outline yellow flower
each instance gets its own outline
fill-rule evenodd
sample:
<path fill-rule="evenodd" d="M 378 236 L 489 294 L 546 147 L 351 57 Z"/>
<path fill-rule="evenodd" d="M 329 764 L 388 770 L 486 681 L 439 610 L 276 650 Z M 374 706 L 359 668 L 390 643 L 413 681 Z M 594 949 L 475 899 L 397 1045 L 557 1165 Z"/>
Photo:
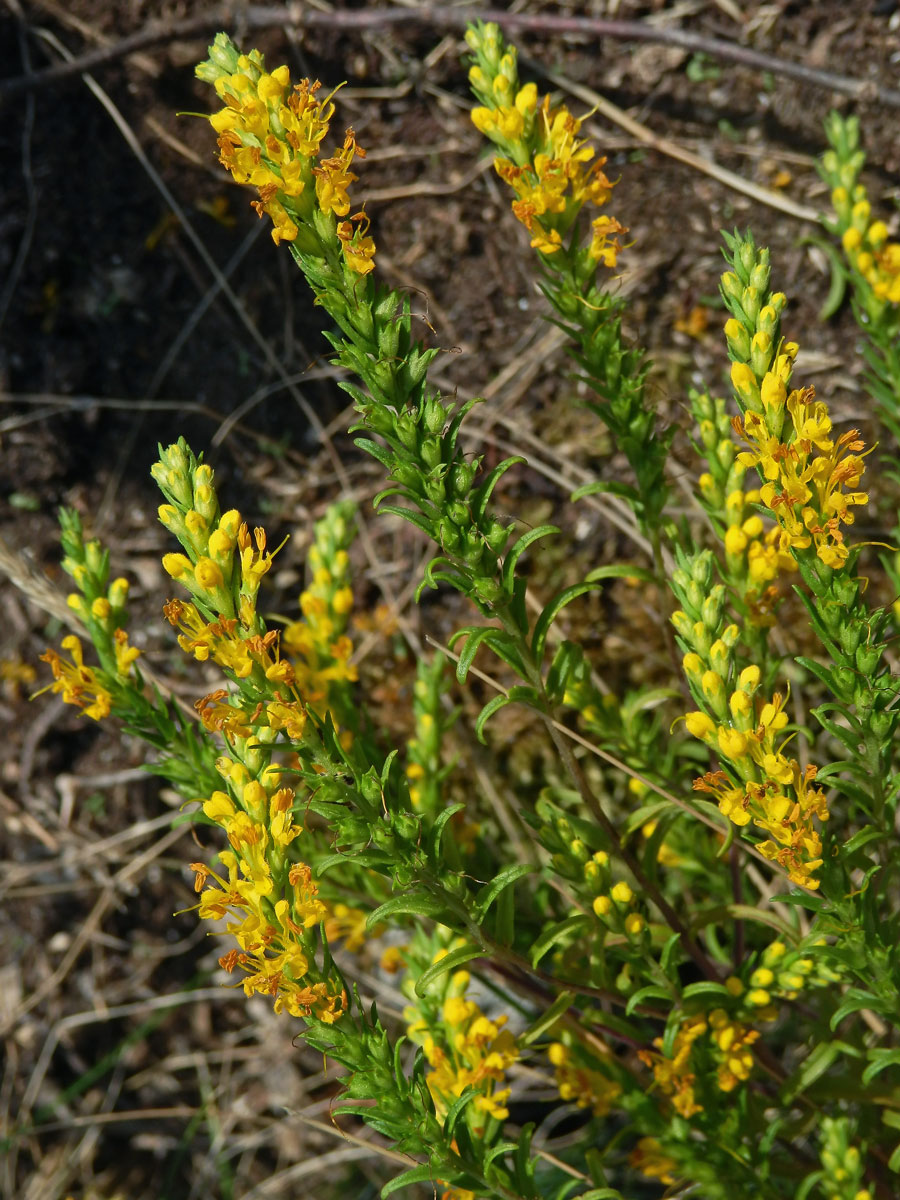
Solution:
<path fill-rule="evenodd" d="M 61 647 L 71 655 L 71 661 L 67 661 L 51 648 L 39 657 L 49 664 L 55 681 L 48 687 L 52 692 L 61 694 L 63 701 L 82 709 L 85 715 L 99 721 L 109 715 L 111 709 L 112 695 L 103 684 L 95 669 L 85 666 L 81 644 L 77 636 L 69 635 L 61 641 Z"/>

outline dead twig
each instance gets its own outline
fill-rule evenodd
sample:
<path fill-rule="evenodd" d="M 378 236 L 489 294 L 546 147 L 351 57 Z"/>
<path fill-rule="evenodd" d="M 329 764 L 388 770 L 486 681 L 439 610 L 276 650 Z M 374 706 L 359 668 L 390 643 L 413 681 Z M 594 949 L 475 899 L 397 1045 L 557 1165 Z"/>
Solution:
<path fill-rule="evenodd" d="M 473 20 L 494 21 L 509 33 L 563 34 L 665 44 L 834 91 L 861 101 L 871 101 L 900 108 L 900 90 L 790 61 L 728 41 L 648 22 L 542 13 L 519 13 L 488 9 L 421 7 L 321 11 L 304 6 L 252 6 L 221 4 L 179 22 L 153 22 L 110 46 L 99 47 L 69 61 L 0 83 L 0 102 L 49 84 L 56 84 L 146 48 L 240 24 L 249 31 L 273 27 L 300 29 L 321 27 L 348 32 L 360 32 L 395 25 L 421 24 L 440 30 L 460 30 Z"/>

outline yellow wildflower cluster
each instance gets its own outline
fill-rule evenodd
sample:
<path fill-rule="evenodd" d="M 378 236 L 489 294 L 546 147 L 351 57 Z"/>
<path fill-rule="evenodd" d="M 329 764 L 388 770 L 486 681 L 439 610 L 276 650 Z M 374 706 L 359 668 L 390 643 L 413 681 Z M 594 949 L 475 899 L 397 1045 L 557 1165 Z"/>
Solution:
<path fill-rule="evenodd" d="M 74 634 L 65 636 L 60 647 L 69 654 L 68 660 L 51 648 L 39 657 L 50 666 L 55 681 L 38 693 L 48 690 L 61 695 L 64 702 L 80 708 L 84 714 L 98 721 L 109 715 L 113 704 L 115 686 L 126 679 L 141 652 L 138 648 L 130 645 L 127 633 L 122 626 L 129 587 L 126 578 L 116 578 L 106 588 L 105 571 L 100 565 L 104 558 L 96 541 L 82 546 L 84 562 L 75 562 L 68 556 L 64 564 L 78 586 L 88 593 L 74 592 L 67 597 L 67 604 L 84 623 L 100 654 L 102 667 L 93 668 L 85 665 L 80 638 Z M 102 586 L 106 593 L 87 597 Z"/>
<path fill-rule="evenodd" d="M 440 1023 L 430 1030 L 426 1021 L 413 1010 L 407 1010 L 407 1016 L 416 1016 L 408 1030 L 410 1036 L 421 1043 L 431 1070 L 426 1074 L 426 1080 L 440 1118 L 467 1088 L 474 1088 L 478 1094 L 471 1108 L 480 1116 L 473 1131 L 482 1137 L 486 1118 L 504 1121 L 509 1115 L 506 1105 L 510 1094 L 509 1086 L 504 1086 L 506 1071 L 520 1056 L 514 1035 L 505 1026 L 508 1019 L 502 1015 L 493 1020 L 486 1016 L 477 1003 L 464 995 L 470 980 L 468 972 L 458 971 L 453 976 L 450 994 L 444 999 L 440 1013 Z"/>
<path fill-rule="evenodd" d="M 759 1033 L 734 1020 L 722 1009 L 716 1009 L 707 1016 L 687 1017 L 677 1032 L 669 1055 L 662 1054 L 663 1038 L 654 1040 L 655 1051 L 641 1050 L 638 1055 L 644 1063 L 652 1068 L 655 1081 L 665 1095 L 671 1097 L 674 1109 L 686 1119 L 704 1110 L 695 1095 L 696 1071 L 692 1061 L 695 1043 L 708 1033 L 717 1067 L 717 1083 L 721 1092 L 730 1092 L 749 1077 L 754 1061 L 750 1047 L 759 1037 Z"/>
<path fill-rule="evenodd" d="M 850 430 L 833 441 L 831 421 L 824 403 L 815 401 L 813 387 L 793 391 L 786 398 L 784 384 L 766 390 L 767 375 L 763 381 L 762 400 L 768 411 L 764 415 L 749 409 L 742 418 L 735 418 L 735 430 L 752 448 L 738 457 L 744 465 L 758 467 L 765 481 L 760 490 L 760 499 L 769 508 L 785 535 L 787 546 L 801 551 L 814 544 L 819 559 L 828 567 L 841 568 L 850 553 L 840 524 L 851 525 L 855 519 L 850 507 L 867 503 L 867 493 L 857 490 L 865 467 L 860 452 L 865 448 L 857 430 Z M 744 363 L 732 363 L 732 380 L 739 395 L 751 387 L 750 370 Z M 790 423 L 784 440 L 772 431 L 773 422 L 781 431 L 782 420 L 769 421 L 769 411 L 780 412 L 785 409 Z"/>
<path fill-rule="evenodd" d="M 755 696 L 760 684 L 760 670 L 754 664 L 740 672 L 737 689 L 727 698 L 722 677 L 714 670 L 702 671 L 702 660 L 692 652 L 684 657 L 684 666 L 689 678 L 699 672 L 702 691 L 719 717 L 719 724 L 701 710 L 686 714 L 687 730 L 728 761 L 742 782 L 736 784 L 722 771 L 711 772 L 694 781 L 694 789 L 714 794 L 721 812 L 739 827 L 752 821 L 771 836 L 756 847 L 764 856 L 781 864 L 793 882 L 809 888 L 819 887 L 813 873 L 821 864 L 821 840 L 812 819 L 828 820 L 828 809 L 824 793 L 811 786 L 818 770 L 812 764 L 803 769 L 795 759 L 786 757 L 777 736 L 787 723 L 783 695 L 775 693 L 771 701 L 762 702 Z"/>
<path fill-rule="evenodd" d="M 68 661 L 60 656 L 54 649 L 49 648 L 40 656 L 41 660 L 48 663 L 55 680 L 49 687 L 52 692 L 61 694 L 63 701 L 78 707 L 88 716 L 98 721 L 108 716 L 111 710 L 112 695 L 102 682 L 98 671 L 85 665 L 80 639 L 74 635 L 68 635 L 61 641 L 61 647 L 71 656 Z"/>
<path fill-rule="evenodd" d="M 363 210 L 352 214 L 348 188 L 358 178 L 350 169 L 354 159 L 366 156 L 350 128 L 346 132 L 343 145 L 329 157 L 321 157 L 321 145 L 328 132 L 334 108 L 331 96 L 319 100 L 320 83 L 303 79 L 293 87 L 286 64 L 267 73 L 262 55 L 257 51 L 239 55 L 226 36 L 220 33 L 210 51 L 210 60 L 198 69 L 198 76 L 212 83 L 225 107 L 208 119 L 219 135 L 220 161 L 239 183 L 257 187 L 259 198 L 252 206 L 272 219 L 274 242 L 296 242 L 300 249 L 325 251 L 324 244 L 337 238 L 348 270 L 364 276 L 374 268 L 375 245 L 368 233 L 369 222 Z M 319 218 L 330 218 L 329 226 Z"/>
<path fill-rule="evenodd" d="M 725 552 L 724 577 L 743 606 L 745 616 L 752 626 L 765 627 L 774 624 L 773 613 L 779 599 L 779 589 L 774 582 L 780 574 L 798 569 L 787 543 L 787 536 L 778 525 L 766 529 L 756 508 L 762 502 L 759 488 L 743 489 L 743 481 L 747 467 L 737 459 L 738 448 L 734 440 L 732 421 L 721 398 L 713 398 L 708 393 L 691 390 L 690 399 L 708 469 L 699 476 L 700 499 L 722 536 Z"/>
<path fill-rule="evenodd" d="M 552 109 L 549 95 L 540 99 L 533 82 L 519 88 L 515 49 L 509 46 L 502 54 L 498 26 L 490 24 L 468 30 L 467 41 L 479 60 L 470 68 L 469 80 L 483 104 L 474 108 L 470 117 L 478 129 L 506 153 L 495 160 L 495 170 L 517 195 L 511 209 L 532 235 L 531 246 L 550 256 L 562 248 L 562 241 L 585 204 L 600 208 L 607 204 L 614 185 L 602 171 L 606 158 L 595 158 L 595 151 L 586 140 L 579 140 L 582 121 L 571 114 L 564 104 Z M 601 215 L 592 221 L 588 255 L 608 267 L 614 267 L 621 247 L 617 237 L 628 230 L 611 216 Z"/>
<path fill-rule="evenodd" d="M 621 1085 L 607 1076 L 576 1061 L 571 1049 L 562 1043 L 556 1042 L 547 1049 L 548 1057 L 555 1068 L 556 1082 L 561 1098 L 566 1101 L 574 1101 L 579 1108 L 590 1108 L 594 1116 L 601 1117 L 608 1114 L 613 1104 L 622 1091 Z"/>
<path fill-rule="evenodd" d="M 164 569 L 192 593 L 193 601 L 170 600 L 163 608 L 167 621 L 179 630 L 178 643 L 198 661 L 212 660 L 236 680 L 244 682 L 254 698 L 250 714 L 233 704 L 226 689 L 217 689 L 200 700 L 196 706 L 207 729 L 245 738 L 265 725 L 273 735 L 283 731 L 294 741 L 302 735 L 307 715 L 307 703 L 319 705 L 323 684 L 312 676 L 307 663 L 293 663 L 282 655 L 282 635 L 277 631 L 265 631 L 257 613 L 257 597 L 262 578 L 270 570 L 275 552 L 268 552 L 266 532 L 258 526 L 252 534 L 236 509 L 217 516 L 211 499 L 212 516 L 192 507 L 183 515 L 170 503 L 159 508 L 161 522 L 175 531 L 188 531 L 196 559 L 177 552 L 163 556 Z M 217 619 L 207 620 L 203 613 L 218 613 Z M 351 678 L 345 663 L 341 674 Z M 199 466 L 196 476 L 209 469 Z M 342 649 L 346 661 L 350 648 Z M 202 480 L 199 487 L 211 487 Z"/>
<path fill-rule="evenodd" d="M 658 1052 L 640 1049 L 638 1056 L 648 1066 L 652 1068 L 655 1081 L 663 1093 L 671 1098 L 675 1110 L 686 1119 L 703 1110 L 702 1106 L 696 1102 L 694 1088 L 696 1076 L 691 1067 L 691 1053 L 694 1042 L 707 1031 L 707 1022 L 700 1016 L 686 1019 L 675 1036 L 671 1054 L 667 1056 L 662 1053 L 663 1038 L 653 1040 Z"/>
<path fill-rule="evenodd" d="M 296 684 L 308 706 L 322 716 L 331 706 L 329 702 L 334 686 L 356 681 L 357 669 L 350 661 L 353 646 L 350 639 L 344 632 L 353 602 L 353 592 L 347 581 L 349 559 L 346 550 L 338 550 L 327 565 L 318 546 L 312 546 L 308 558 L 313 574 L 309 587 L 300 596 L 300 607 L 305 619 L 289 623 L 283 632 L 281 641 L 282 649 L 292 657 Z"/>
<path fill-rule="evenodd" d="M 650 1178 L 655 1178 L 665 1185 L 669 1185 L 675 1183 L 675 1178 L 672 1172 L 677 1168 L 677 1163 L 670 1156 L 666 1155 L 659 1141 L 652 1137 L 643 1137 L 639 1141 L 629 1157 L 629 1164 Z"/>
<path fill-rule="evenodd" d="M 755 1030 L 750 1030 L 740 1023 L 730 1018 L 723 1009 L 717 1009 L 709 1014 L 710 1037 L 714 1044 L 719 1062 L 717 1073 L 718 1086 L 722 1092 L 730 1092 L 749 1077 L 754 1061 L 750 1046 L 759 1039 L 760 1033 Z"/>
<path fill-rule="evenodd" d="M 833 188 L 831 199 L 838 218 L 843 248 L 851 265 L 867 283 L 876 299 L 896 305 L 900 304 L 900 243 L 888 240 L 888 228 L 882 220 L 871 220 L 871 207 L 864 185 L 856 184 L 850 192 L 844 185 Z"/>
<path fill-rule="evenodd" d="M 743 414 L 732 421 L 736 435 L 751 448 L 738 455 L 738 462 L 746 468 L 756 467 L 763 480 L 759 495 L 785 535 L 778 550 L 804 551 L 813 546 L 821 562 L 831 568 L 841 568 L 850 553 L 840 526 L 853 524 L 852 506 L 867 503 L 866 492 L 857 491 L 864 466 L 860 452 L 865 448 L 857 430 L 850 430 L 834 441 L 827 406 L 815 400 L 813 387 L 788 391 L 798 346 L 780 340 L 780 316 L 786 302 L 783 293 L 765 293 L 768 280 L 768 257 L 747 244 L 742 251 L 753 265 L 744 284 L 736 272 L 726 272 L 721 279 L 721 291 L 732 313 L 724 326 L 731 362 L 731 381 Z"/>
<path fill-rule="evenodd" d="M 646 926 L 645 919 L 637 912 L 625 912 L 634 900 L 633 890 L 627 882 L 619 881 L 612 886 L 608 896 L 602 894 L 595 897 L 592 905 L 595 915 L 602 920 L 624 929 L 629 936 L 636 937 L 642 933 Z M 598 858 L 595 854 L 594 861 Z"/>
<path fill-rule="evenodd" d="M 840 976 L 818 957 L 797 948 L 791 948 L 777 939 L 762 952 L 758 965 L 750 975 L 746 992 L 740 980 L 733 980 L 732 994 L 741 995 L 750 1009 L 762 1010 L 758 1015 L 765 1019 L 773 1019 L 778 1012 L 773 1002 L 776 999 L 795 1000 L 806 987 L 826 987 L 840 982 Z M 822 946 L 825 939 L 820 939 L 815 945 Z"/>
<path fill-rule="evenodd" d="M 726 497 L 725 510 L 727 525 L 723 541 L 726 554 L 726 568 L 731 578 L 746 578 L 748 586 L 743 596 L 749 607 L 749 618 L 754 625 L 765 626 L 774 624 L 773 609 L 778 599 L 778 588 L 772 583 L 779 575 L 796 571 L 798 566 L 790 553 L 787 533 L 778 525 L 767 530 L 755 508 L 761 501 L 761 492 L 757 489 L 747 490 L 737 489 Z"/>
<path fill-rule="evenodd" d="M 11 699 L 18 698 L 21 688 L 34 682 L 37 673 L 34 667 L 18 656 L 8 658 L 0 658 L 0 683 L 2 683 L 5 694 Z"/>
<path fill-rule="evenodd" d="M 517 198 L 512 204 L 513 213 L 532 235 L 531 246 L 545 254 L 555 253 L 562 247 L 562 236 L 572 224 L 573 214 L 589 203 L 599 208 L 608 203 L 613 185 L 601 169 L 607 160 L 601 157 L 587 167 L 595 152 L 586 142 L 576 140 L 582 123 L 563 106 L 552 111 L 546 96 L 536 115 L 536 124 L 540 130 L 540 140 L 548 149 L 535 153 L 530 164 L 521 167 L 507 158 L 498 158 L 495 163 L 496 172 L 516 193 Z M 628 231 L 614 218 L 603 214 L 592 221 L 592 236 L 588 250 L 590 257 L 608 267 L 614 267 L 621 248 L 616 236 Z M 475 108 L 472 120 L 485 132 L 475 115 L 486 110 Z"/>
<path fill-rule="evenodd" d="M 315 944 L 307 933 L 325 919 L 327 913 L 308 865 L 290 859 L 289 847 L 303 830 L 294 823 L 294 790 L 282 784 L 281 772 L 275 767 L 263 768 L 259 778 L 253 778 L 245 764 L 223 755 L 216 763 L 230 791 L 216 791 L 202 803 L 203 814 L 222 828 L 232 848 L 218 855 L 227 873 L 227 879 L 201 862 L 190 864 L 196 875 L 195 888 L 201 895 L 198 911 L 202 919 L 226 920 L 226 929 L 240 946 L 221 957 L 219 963 L 229 973 L 237 967 L 244 971 L 243 988 L 247 996 L 258 993 L 273 996 L 275 1012 L 285 1011 L 294 1016 L 312 1016 L 332 1024 L 348 1006 L 345 992 L 331 980 L 317 978 L 312 953 Z"/>
<path fill-rule="evenodd" d="M 367 929 L 368 914 L 362 910 L 351 907 L 341 902 L 332 904 L 323 899 L 325 930 L 325 934 L 329 944 L 344 939 L 344 947 L 347 951 L 354 952 L 361 949 L 370 935 Z"/>

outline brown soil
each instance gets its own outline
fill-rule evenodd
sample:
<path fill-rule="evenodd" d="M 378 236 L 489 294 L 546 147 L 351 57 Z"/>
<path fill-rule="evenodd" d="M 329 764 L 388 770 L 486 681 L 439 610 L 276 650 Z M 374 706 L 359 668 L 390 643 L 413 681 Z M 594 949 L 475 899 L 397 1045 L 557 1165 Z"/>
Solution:
<path fill-rule="evenodd" d="M 366 516 L 380 480 L 343 434 L 349 421 L 303 281 L 215 162 L 210 127 L 178 112 L 209 111 L 210 95 L 191 75 L 206 41 L 171 42 L 96 70 L 95 76 L 145 157 L 143 163 L 84 82 L 45 86 L 0 108 L 4 205 L 0 218 L 0 380 L 3 465 L 1 660 L 29 665 L 47 682 L 38 654 L 60 636 L 65 607 L 54 510 L 73 504 L 133 581 L 133 635 L 156 670 L 189 699 L 199 686 L 176 661 L 158 612 L 167 590 L 158 563 L 168 539 L 155 521 L 156 494 L 148 473 L 157 445 L 183 434 L 214 463 L 227 501 L 294 538 L 276 575 L 271 608 L 287 612 L 295 601 L 310 522 L 338 492 L 333 466 L 308 418 L 271 363 L 296 380 L 300 399 L 332 433 Z M 19 1131 L 0 1168 L 0 1195 L 32 1199 L 137 1197 L 376 1195 L 390 1168 L 334 1135 L 320 1059 L 292 1044 L 290 1024 L 218 985 L 216 939 L 208 940 L 187 908 L 193 901 L 186 863 L 200 854 L 187 827 L 167 830 L 175 798 L 139 770 L 142 748 L 45 697 L 29 705 L 27 678 L 0 697 L 7 730 L 1 768 L 0 1015 L 6 1046 L 0 1094 L 0 1127 Z M 592 420 L 572 406 L 563 350 L 546 326 L 527 245 L 470 124 L 461 40 L 414 24 L 361 36 L 319 31 L 297 39 L 276 28 L 254 38 L 271 62 L 288 61 L 294 74 L 346 82 L 338 113 L 371 152 L 360 172 L 386 281 L 409 290 L 445 354 L 436 373 L 443 389 L 490 396 L 473 422 L 489 432 L 489 455 L 552 445 L 543 455 L 565 474 L 607 460 L 611 448 Z M 721 388 L 726 362 L 716 303 L 719 229 L 748 225 L 771 250 L 777 281 L 792 301 L 785 329 L 803 346 L 800 368 L 843 419 L 869 428 L 847 309 L 825 324 L 816 319 L 829 285 L 826 258 L 808 239 L 817 229 L 657 151 L 598 117 L 590 123 L 620 181 L 611 208 L 632 230 L 622 284 L 632 295 L 630 326 L 654 357 L 653 387 L 666 419 L 686 428 L 685 389 L 700 378 Z M 828 200 L 814 168 L 828 108 L 855 109 L 863 120 L 872 203 L 888 217 L 900 196 L 897 111 L 875 101 L 855 105 L 826 91 L 659 45 L 522 36 L 523 75 L 547 67 L 597 91 L 657 134 L 799 204 L 819 210 Z M 685 2 L 668 15 L 678 27 L 749 44 L 773 55 L 895 87 L 900 34 L 896 4 Z M 10 1 L 0 17 L 0 79 L 57 61 L 42 29 L 76 54 L 139 29 L 150 17 L 186 15 L 191 4 L 41 0 Z M 386 722 L 397 694 L 407 703 L 409 669 L 380 643 L 370 651 L 370 678 L 379 678 Z M 559 511 L 566 491 L 537 475 L 506 499 L 531 520 Z M 369 523 L 376 563 L 425 552 L 389 524 Z M 600 606 L 596 643 L 620 657 L 616 673 L 629 674 L 628 636 Z M 594 14 L 663 20 L 667 5 L 597 0 Z M 596 561 L 637 552 L 602 520 L 591 531 Z M 187 223 L 228 278 L 234 297 L 211 293 L 213 278 L 188 234 Z M 373 604 L 383 597 L 360 551 L 358 593 Z M 455 619 L 428 605 L 424 632 L 443 638 Z M 698 305 L 710 320 L 692 336 L 676 328 Z M 687 437 L 678 439 L 675 469 L 693 470 Z M 240 319 L 238 302 L 268 348 L 268 359 Z M 517 9 L 554 13 L 558 7 L 529 0 Z M 401 571 L 387 581 L 400 594 L 412 577 Z M 410 613 L 407 629 L 422 634 L 422 616 Z M 174 216 L 160 182 L 182 209 Z"/>

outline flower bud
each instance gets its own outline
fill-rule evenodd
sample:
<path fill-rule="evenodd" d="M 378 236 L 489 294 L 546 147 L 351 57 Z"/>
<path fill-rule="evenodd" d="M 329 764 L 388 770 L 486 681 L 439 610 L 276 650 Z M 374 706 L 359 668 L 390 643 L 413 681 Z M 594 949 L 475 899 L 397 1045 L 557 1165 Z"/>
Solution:
<path fill-rule="evenodd" d="M 686 713 L 685 721 L 686 727 L 689 733 L 699 740 L 706 741 L 715 733 L 716 727 L 713 721 L 706 713 L 699 711 Z"/>

